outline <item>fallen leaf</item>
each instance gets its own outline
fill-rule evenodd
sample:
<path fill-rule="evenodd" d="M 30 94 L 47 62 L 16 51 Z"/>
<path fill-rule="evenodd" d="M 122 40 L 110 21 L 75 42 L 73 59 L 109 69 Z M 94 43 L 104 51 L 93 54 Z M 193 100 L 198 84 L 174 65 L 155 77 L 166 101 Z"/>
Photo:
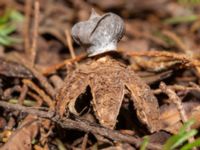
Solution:
<path fill-rule="evenodd" d="M 23 66 L 22 65 L 15 62 L 9 61 L 3 58 L 0 58 L 0 75 L 3 75 L 8 77 L 12 77 L 27 78 L 32 78 L 33 76 L 31 72 Z"/>
<path fill-rule="evenodd" d="M 178 132 L 180 128 L 183 124 L 182 124 L 180 115 L 178 110 L 174 104 L 169 104 L 171 105 L 165 105 L 161 107 L 161 112 L 160 120 L 162 123 L 162 129 L 169 132 L 174 134 L 178 133 Z M 185 112 L 186 110 L 186 114 L 188 118 L 188 119 L 192 119 L 196 120 L 192 128 L 198 128 L 200 127 L 200 123 L 198 122 L 200 114 L 200 103 L 194 102 L 184 102 L 183 105 Z"/>
<path fill-rule="evenodd" d="M 8 142 L 5 143 L 1 148 L 1 150 L 32 150 L 32 146 L 31 143 L 32 141 L 36 136 L 38 132 L 39 125 L 37 119 L 37 117 L 32 115 L 28 115 L 30 116 L 27 116 L 20 126 L 18 128 L 16 131 L 13 131 L 12 135 L 9 137 Z"/>

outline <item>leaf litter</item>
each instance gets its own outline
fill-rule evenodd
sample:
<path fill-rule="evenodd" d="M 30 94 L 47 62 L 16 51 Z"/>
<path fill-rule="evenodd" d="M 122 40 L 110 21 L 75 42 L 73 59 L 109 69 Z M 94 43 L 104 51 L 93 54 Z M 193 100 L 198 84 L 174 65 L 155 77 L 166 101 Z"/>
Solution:
<path fill-rule="evenodd" d="M 114 1 L 84 1 L 80 0 L 70 1 L 57 1 L 53 0 L 48 2 L 27 0 L 26 2 L 11 0 L 7 2 L 0 2 L 0 14 L 5 14 L 6 7 L 25 16 L 24 25 L 17 25 L 14 31 L 10 32 L 7 36 L 23 38 L 25 42 L 0 45 L 0 92 L 1 102 L 0 143 L 1 149 L 96 149 L 132 149 L 144 147 L 143 136 L 148 135 L 145 147 L 149 149 L 160 149 L 171 135 L 180 133 L 179 129 L 192 118 L 195 122 L 185 133 L 193 135 L 193 128 L 199 129 L 199 65 L 199 21 L 196 17 L 199 12 L 199 7 L 198 3 L 175 1 L 170 0 L 158 1 Z M 125 22 L 126 32 L 118 46 L 119 53 L 106 53 L 97 57 L 88 58 L 85 53 L 91 45 L 91 39 L 96 39 L 93 45 L 98 46 L 110 38 L 101 34 L 104 27 L 112 13 L 117 13 Z M 94 29 L 90 32 L 90 26 L 83 30 L 90 33 L 81 47 L 69 40 L 69 32 L 75 23 L 87 20 L 93 7 L 100 14 Z M 198 146 L 197 136 L 188 137 L 188 143 L 185 139 L 184 147 L 190 147 L 194 143 Z M 24 31 L 19 27 L 24 26 Z M 103 38 L 96 37 L 100 34 Z M 74 39 L 80 42 L 82 39 Z M 111 25 L 110 21 L 106 26 Z M 29 104 L 28 107 L 22 105 Z"/>

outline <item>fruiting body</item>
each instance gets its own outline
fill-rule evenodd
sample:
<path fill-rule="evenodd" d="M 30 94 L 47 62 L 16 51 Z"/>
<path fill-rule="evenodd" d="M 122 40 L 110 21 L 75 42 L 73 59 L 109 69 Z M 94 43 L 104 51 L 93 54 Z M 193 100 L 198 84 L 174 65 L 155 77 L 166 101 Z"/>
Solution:
<path fill-rule="evenodd" d="M 101 16 L 97 14 L 93 9 L 90 17 L 89 20 L 81 22 L 78 23 L 73 26 L 72 31 L 72 35 L 75 41 L 86 49 L 89 56 L 93 56 L 107 52 L 112 51 L 116 51 L 117 49 L 117 45 L 118 41 L 122 38 L 125 29 L 123 20 L 117 15 L 112 13 L 107 13 Z"/>
<path fill-rule="evenodd" d="M 82 110 L 77 109 L 79 97 L 84 93 L 89 86 L 92 97 L 91 104 L 93 106 L 93 110 L 96 117 L 103 126 L 113 129 L 117 122 L 117 118 L 125 95 L 129 96 L 131 102 L 132 101 L 138 118 L 142 123 L 146 125 L 150 132 L 154 132 L 160 130 L 159 115 L 159 106 L 156 98 L 153 94 L 149 86 L 142 81 L 135 73 L 133 69 L 116 59 L 111 55 L 104 55 L 95 59 L 89 59 L 87 63 L 80 64 L 76 69 L 69 73 L 65 80 L 65 83 L 56 96 L 57 104 L 57 113 L 62 117 L 66 111 L 79 116 Z M 112 13 L 108 13 L 102 16 L 98 15 L 93 9 L 93 11 L 88 21 L 84 21 L 76 24 L 72 29 L 72 36 L 77 43 L 85 47 L 89 56 L 94 56 L 111 51 L 116 51 L 117 43 L 122 37 L 124 32 L 124 22 L 120 17 Z M 85 106 L 86 108 L 91 106 Z"/>

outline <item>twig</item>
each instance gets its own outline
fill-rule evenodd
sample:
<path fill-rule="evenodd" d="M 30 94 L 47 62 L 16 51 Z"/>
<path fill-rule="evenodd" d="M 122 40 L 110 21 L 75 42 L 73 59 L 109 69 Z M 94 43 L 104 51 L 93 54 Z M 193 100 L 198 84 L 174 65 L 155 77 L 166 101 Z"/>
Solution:
<path fill-rule="evenodd" d="M 21 89 L 20 95 L 19 98 L 19 102 L 17 103 L 22 104 L 24 103 L 24 100 L 28 91 L 28 87 L 24 84 Z"/>
<path fill-rule="evenodd" d="M 160 89 L 169 96 L 169 100 L 170 99 L 172 103 L 176 104 L 178 111 L 179 111 L 182 122 L 184 123 L 188 121 L 188 119 L 186 115 L 185 111 L 183 107 L 181 99 L 177 96 L 177 95 L 171 88 L 167 87 L 165 83 L 163 82 L 161 82 L 160 85 Z"/>
<path fill-rule="evenodd" d="M 33 90 L 37 92 L 43 99 L 43 101 L 47 103 L 51 110 L 55 109 L 54 108 L 54 103 L 52 99 L 47 95 L 46 96 L 45 92 L 36 85 L 30 80 L 26 79 L 25 80 L 24 78 L 23 83 L 29 87 Z"/>
<path fill-rule="evenodd" d="M 85 58 L 87 56 L 84 54 L 81 55 L 76 57 L 77 58 L 72 59 L 68 59 L 61 62 L 57 64 L 53 65 L 49 67 L 44 70 L 43 70 L 42 74 L 46 75 L 54 73 L 55 71 L 63 67 L 68 64 L 73 63 L 74 63 L 81 60 Z"/>
<path fill-rule="evenodd" d="M 164 34 L 173 40 L 174 40 L 174 41 L 177 45 L 183 52 L 184 53 L 192 58 L 195 58 L 193 59 L 197 58 L 195 53 L 195 56 L 193 52 L 194 51 L 191 51 L 187 45 L 183 42 L 181 40 L 175 33 L 171 32 L 166 30 L 166 31 L 163 32 Z M 200 73 L 200 67 L 199 66 L 195 66 L 195 67 L 197 71 L 199 75 Z"/>
<path fill-rule="evenodd" d="M 127 142 L 128 143 L 133 144 L 137 147 L 139 147 L 141 145 L 142 141 L 142 139 L 136 138 L 132 136 L 124 135 L 117 131 L 102 127 L 92 124 L 86 121 L 74 120 L 66 118 L 63 120 L 59 119 L 58 116 L 55 116 L 55 113 L 51 111 L 47 112 L 46 111 L 42 111 L 32 108 L 25 107 L 17 104 L 11 104 L 6 102 L 0 101 L 0 106 L 5 108 L 14 110 L 18 110 L 22 112 L 26 112 L 27 113 L 36 115 L 40 117 L 49 119 L 59 124 L 64 128 L 82 130 L 80 131 L 90 132 L 94 134 L 98 134 L 102 136 L 106 137 L 115 141 Z M 153 143 L 149 143 L 147 147 L 150 149 L 159 150 L 161 150 L 161 145 Z"/>
<path fill-rule="evenodd" d="M 30 53 L 31 57 L 31 62 L 34 67 L 34 65 L 37 51 L 37 42 L 38 34 L 39 18 L 39 12 L 40 4 L 38 0 L 35 0 L 34 7 L 34 20 L 33 33 L 33 37 L 31 49 L 31 55 Z"/>
<path fill-rule="evenodd" d="M 192 67 L 196 68 L 198 75 L 199 77 L 200 75 L 200 61 L 193 56 L 192 55 L 188 56 L 185 54 L 178 54 L 170 52 L 162 51 L 154 51 L 156 50 L 150 51 L 135 51 L 127 52 L 123 50 L 118 50 L 121 52 L 127 55 L 132 56 L 140 56 L 157 57 L 164 57 L 171 58 L 173 60 L 177 60 L 182 61 L 182 65 L 184 65 L 186 67 Z"/>
<path fill-rule="evenodd" d="M 168 87 L 174 91 L 195 91 L 200 92 L 200 88 L 194 87 L 196 86 L 188 87 L 180 85 L 169 85 Z M 155 95 L 156 94 L 159 94 L 163 92 L 163 90 L 159 89 L 157 89 L 153 91 Z"/>
<path fill-rule="evenodd" d="M 191 56 L 191 50 L 189 50 L 189 48 L 186 44 L 182 42 L 180 38 L 174 33 L 170 31 L 165 30 L 165 31 L 162 32 L 163 34 L 170 38 L 176 43 L 177 47 L 179 47 L 182 52 L 186 54 L 190 54 Z"/>
<path fill-rule="evenodd" d="M 81 150 L 86 150 L 88 139 L 88 134 L 87 132 L 84 136 L 83 141 L 81 146 Z"/>
<path fill-rule="evenodd" d="M 13 85 L 15 86 L 5 89 L 3 93 L 3 97 L 7 98 L 6 99 L 11 97 L 12 93 L 17 92 L 21 92 L 21 86 L 19 85 Z"/>
<path fill-rule="evenodd" d="M 65 30 L 66 39 L 66 43 L 69 49 L 70 53 L 72 59 L 75 59 L 76 58 L 73 46 L 72 45 L 72 40 L 69 30 Z M 76 67 L 78 64 L 77 60 L 75 63 Z"/>
<path fill-rule="evenodd" d="M 187 67 L 193 67 L 200 66 L 200 61 L 193 58 L 189 57 L 184 54 L 179 54 L 171 52 L 161 51 L 156 50 L 146 51 L 142 50 L 138 51 L 131 51 L 119 50 L 121 53 L 129 56 L 140 56 L 157 57 L 165 57 L 169 58 L 173 60 L 178 60 L 183 62 L 181 63 Z"/>
<path fill-rule="evenodd" d="M 69 30 L 65 30 L 66 39 L 66 43 L 69 49 L 71 56 L 72 59 L 75 59 L 76 57 L 74 51 L 74 49 L 72 45 L 72 41 L 71 36 L 69 32 Z"/>
<path fill-rule="evenodd" d="M 38 71 L 34 68 L 27 64 L 25 65 L 28 69 L 32 70 L 31 71 L 38 80 L 47 93 L 53 98 L 55 95 L 55 90 L 54 89 L 48 81 L 46 77 L 45 77 Z"/>
<path fill-rule="evenodd" d="M 37 101 L 37 102 L 34 107 L 40 107 L 41 106 L 43 101 L 41 97 L 40 97 L 34 93 L 30 91 L 29 90 L 27 94 L 33 98 L 35 98 L 33 99 Z"/>
<path fill-rule="evenodd" d="M 51 86 L 46 77 L 45 77 L 38 71 L 30 65 L 26 63 L 27 64 L 24 64 L 34 75 L 39 81 L 40 83 L 44 88 L 47 93 L 53 98 L 55 95 L 55 91 L 53 87 Z"/>
<path fill-rule="evenodd" d="M 30 54 L 30 35 L 29 37 L 30 33 L 29 31 L 30 25 L 30 18 L 31 12 L 32 0 L 26 0 L 25 3 L 26 1 L 25 6 L 25 15 L 24 30 L 24 47 L 27 55 Z"/>
<path fill-rule="evenodd" d="M 182 102 L 181 100 L 173 90 L 168 87 L 167 86 L 164 82 L 161 82 L 160 85 L 161 90 L 168 95 L 168 96 L 171 101 L 171 102 L 175 104 L 180 114 L 181 119 L 183 123 L 187 122 L 188 120 L 186 113 L 183 107 Z M 189 140 L 190 143 L 194 141 L 195 141 L 194 137 L 190 137 Z M 186 129 L 189 130 L 190 130 L 190 128 Z"/>
<path fill-rule="evenodd" d="M 48 81 L 46 77 L 41 74 L 36 68 L 34 68 L 28 60 L 20 55 L 19 56 L 16 52 L 14 55 L 15 59 L 16 59 L 23 65 L 32 72 L 35 78 L 37 78 L 41 85 L 49 95 L 53 98 L 54 98 L 55 94 L 55 90 Z"/>
<path fill-rule="evenodd" d="M 13 104 L 6 102 L 5 102 L 1 100 L 0 101 L 0 106 L 5 108 L 8 109 L 13 110 L 17 110 L 25 113 L 34 114 L 40 117 L 46 118 L 50 118 L 54 116 L 54 112 L 50 112 L 50 111 L 48 112 L 44 111 L 40 111 L 34 108 L 28 107 L 23 106 L 18 104 Z"/>

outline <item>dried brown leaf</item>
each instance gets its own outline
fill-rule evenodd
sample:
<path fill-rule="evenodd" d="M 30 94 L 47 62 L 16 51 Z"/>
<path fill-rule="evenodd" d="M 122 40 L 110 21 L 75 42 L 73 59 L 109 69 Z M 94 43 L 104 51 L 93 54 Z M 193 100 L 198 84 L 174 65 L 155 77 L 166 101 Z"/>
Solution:
<path fill-rule="evenodd" d="M 181 118 L 179 113 L 178 110 L 174 104 L 169 104 L 171 105 L 165 105 L 161 107 L 161 112 L 160 119 L 162 123 L 162 129 L 171 133 L 176 134 L 179 130 L 182 125 Z M 186 110 L 186 114 L 188 118 L 188 119 L 192 119 L 196 120 L 194 126 L 193 124 L 192 128 L 199 128 L 200 126 L 199 120 L 200 112 L 200 103 L 196 102 L 184 102 L 183 105 L 185 112 Z"/>
<path fill-rule="evenodd" d="M 1 150 L 31 150 L 32 148 L 32 147 L 31 143 L 33 139 L 34 139 L 38 132 L 38 127 L 37 117 L 30 115 L 26 117 L 26 118 L 22 123 L 17 130 L 13 132 L 11 136 L 9 137 L 8 142 L 4 144 L 1 148 Z"/>
<path fill-rule="evenodd" d="M 8 77 L 12 77 L 27 78 L 32 78 L 33 76 L 31 72 L 23 66 L 22 65 L 15 62 L 10 61 L 3 59 L 5 58 L 0 58 L 0 75 L 3 75 Z"/>

